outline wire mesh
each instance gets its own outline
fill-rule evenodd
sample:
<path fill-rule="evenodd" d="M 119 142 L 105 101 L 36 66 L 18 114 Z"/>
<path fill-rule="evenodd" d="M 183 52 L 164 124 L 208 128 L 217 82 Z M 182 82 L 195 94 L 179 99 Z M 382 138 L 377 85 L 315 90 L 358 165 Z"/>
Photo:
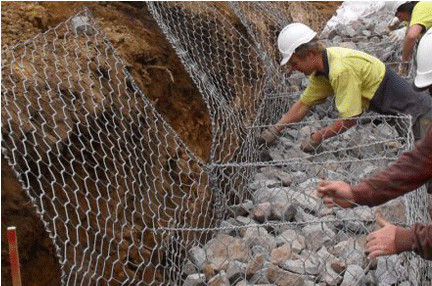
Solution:
<path fill-rule="evenodd" d="M 206 101 L 212 122 L 212 148 L 209 162 L 204 163 L 191 152 L 138 88 L 119 57 L 88 11 L 84 11 L 45 33 L 2 52 L 2 150 L 40 215 L 57 249 L 64 285 L 245 285 L 263 284 L 284 285 L 405 285 L 429 283 L 430 278 L 429 264 L 413 255 L 399 255 L 371 260 L 365 255 L 365 238 L 374 228 L 374 212 L 379 211 L 399 225 L 410 225 L 415 221 L 428 222 L 425 188 L 376 208 L 358 206 L 353 209 L 326 209 L 313 192 L 320 180 L 341 180 L 354 183 L 391 163 L 403 152 L 412 148 L 411 118 L 406 116 L 383 116 L 369 113 L 362 116 L 355 127 L 322 144 L 318 153 L 308 154 L 299 150 L 300 140 L 306 137 L 316 128 L 333 123 L 337 115 L 331 99 L 315 108 L 302 123 L 288 125 L 271 149 L 259 146 L 256 140 L 262 129 L 272 125 L 296 99 L 308 81 L 298 73 L 278 83 L 274 79 L 278 75 L 274 45 L 276 24 L 284 24 L 277 6 L 282 4 L 258 2 L 209 3 L 193 2 L 148 2 L 149 10 L 173 46 Z M 269 29 L 261 29 L 260 21 L 271 24 Z"/>
<path fill-rule="evenodd" d="M 2 56 L 2 149 L 40 215 L 56 246 L 63 273 L 62 281 L 65 285 L 86 284 L 120 285 L 163 284 L 163 278 L 170 270 L 165 254 L 172 234 L 158 231 L 160 227 L 203 227 L 212 225 L 212 199 L 208 187 L 208 175 L 202 162 L 189 150 L 136 86 L 114 49 L 100 31 L 90 14 L 84 11 L 49 31 L 12 48 L 4 50 Z M 183 244 L 201 239 L 194 233 L 182 232 Z M 172 256 L 178 255 L 170 250 Z"/>

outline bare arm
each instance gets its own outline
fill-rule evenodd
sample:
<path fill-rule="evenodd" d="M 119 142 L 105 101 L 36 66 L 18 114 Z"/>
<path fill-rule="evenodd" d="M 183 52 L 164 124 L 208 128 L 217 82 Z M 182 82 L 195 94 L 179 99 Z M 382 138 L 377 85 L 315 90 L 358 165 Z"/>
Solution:
<path fill-rule="evenodd" d="M 411 60 L 412 55 L 414 46 L 418 37 L 422 31 L 423 27 L 417 24 L 410 27 L 405 37 L 403 45 L 402 56 L 402 62 L 406 62 Z"/>
<path fill-rule="evenodd" d="M 320 129 L 311 136 L 311 139 L 315 141 L 320 142 L 325 139 L 332 137 L 344 132 L 356 124 L 357 120 L 357 119 L 353 118 L 349 118 L 347 119 L 340 119 L 325 127 Z"/>
<path fill-rule="evenodd" d="M 276 128 L 278 133 L 286 127 L 282 125 L 298 122 L 302 120 L 306 115 L 307 113 L 311 108 L 311 106 L 309 106 L 303 103 L 299 100 L 297 102 L 292 105 L 288 112 L 284 114 L 280 120 L 276 123 Z"/>

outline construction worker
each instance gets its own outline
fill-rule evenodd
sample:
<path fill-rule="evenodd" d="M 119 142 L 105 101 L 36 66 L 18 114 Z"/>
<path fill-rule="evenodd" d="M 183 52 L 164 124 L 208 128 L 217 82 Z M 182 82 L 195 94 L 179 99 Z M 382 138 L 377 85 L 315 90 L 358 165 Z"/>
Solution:
<path fill-rule="evenodd" d="M 338 205 L 346 208 L 355 207 L 354 203 L 364 205 L 375 206 L 381 204 L 418 188 L 432 179 L 432 127 L 429 127 L 424 138 L 418 142 L 413 150 L 405 153 L 393 164 L 383 171 L 372 176 L 353 186 L 344 182 L 321 182 L 317 189 L 317 194 L 329 208 Z M 432 224 L 415 223 L 411 228 L 404 228 L 396 226 L 386 221 L 378 214 L 377 221 L 382 228 L 368 235 L 366 248 L 371 258 L 386 255 L 397 254 L 406 251 L 413 251 L 428 260 L 432 260 Z"/>
<path fill-rule="evenodd" d="M 278 36 L 278 48 L 282 55 L 281 65 L 288 65 L 292 70 L 296 70 L 310 76 L 308 86 L 299 99 L 290 108 L 275 125 L 268 128 L 261 133 L 259 142 L 268 145 L 272 143 L 287 124 L 298 122 L 302 120 L 313 106 L 322 102 L 332 95 L 335 95 L 335 103 L 340 119 L 314 133 L 306 140 L 301 143 L 301 149 L 306 152 L 314 152 L 324 139 L 337 135 L 356 124 L 356 117 L 360 115 L 367 109 L 386 115 L 408 114 L 413 118 L 415 135 L 418 140 L 427 127 L 422 125 L 420 121 L 423 117 L 432 117 L 432 98 L 414 90 L 411 84 L 399 76 L 378 59 L 361 51 L 337 47 L 330 47 L 325 49 L 316 37 L 316 33 L 307 26 L 301 23 L 292 23 L 285 27 Z"/>
<path fill-rule="evenodd" d="M 395 16 L 401 21 L 407 23 L 407 30 L 404 39 L 402 51 L 402 63 L 400 66 L 398 74 L 402 75 L 406 75 L 408 70 L 408 64 L 412 57 L 414 47 L 418 39 L 432 27 L 432 1 L 400 1 L 396 2 L 396 9 Z M 399 37 L 390 37 L 390 39 L 396 39 Z"/>

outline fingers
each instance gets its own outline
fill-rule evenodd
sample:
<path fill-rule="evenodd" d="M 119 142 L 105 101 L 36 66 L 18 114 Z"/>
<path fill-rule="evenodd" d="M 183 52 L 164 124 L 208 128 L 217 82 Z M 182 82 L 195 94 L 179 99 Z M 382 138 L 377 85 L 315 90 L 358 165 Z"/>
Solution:
<path fill-rule="evenodd" d="M 385 226 L 390 225 L 390 223 L 384 219 L 384 218 L 380 213 L 376 213 L 375 217 L 376 221 L 380 227 L 384 227 Z"/>
<path fill-rule="evenodd" d="M 320 182 L 317 188 L 317 193 L 318 197 L 322 198 L 325 196 L 334 196 L 336 191 L 335 189 L 331 187 L 333 182 L 323 181 L 321 182 Z"/>
<path fill-rule="evenodd" d="M 380 224 L 384 224 L 386 225 L 374 232 L 373 232 L 367 236 L 366 250 L 369 254 L 369 257 L 372 258 L 385 255 L 389 255 L 397 253 L 396 246 L 396 231 L 397 227 L 394 225 L 386 221 L 379 215 L 377 215 L 377 222 Z"/>

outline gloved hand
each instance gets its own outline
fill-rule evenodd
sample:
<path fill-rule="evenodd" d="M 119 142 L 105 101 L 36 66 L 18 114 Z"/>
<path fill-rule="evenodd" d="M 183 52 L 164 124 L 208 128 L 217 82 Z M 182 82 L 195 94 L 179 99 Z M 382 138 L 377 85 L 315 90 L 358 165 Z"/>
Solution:
<path fill-rule="evenodd" d="M 387 28 L 391 31 L 395 30 L 399 25 L 401 23 L 398 17 L 395 17 L 388 23 Z"/>
<path fill-rule="evenodd" d="M 275 139 L 276 139 L 279 132 L 278 131 L 275 126 L 270 126 L 262 132 L 259 139 L 258 138 L 258 142 L 260 145 L 265 144 L 268 146 L 269 146 L 274 143 Z"/>
<path fill-rule="evenodd" d="M 402 41 L 405 37 L 406 32 L 406 28 L 404 27 L 399 29 L 398 29 L 389 33 L 389 40 L 394 43 Z"/>
<path fill-rule="evenodd" d="M 306 139 L 302 142 L 300 146 L 301 150 L 308 153 L 312 153 L 316 151 L 317 151 L 318 147 L 321 145 L 321 141 L 316 141 L 311 138 L 312 134 L 308 139 Z"/>

